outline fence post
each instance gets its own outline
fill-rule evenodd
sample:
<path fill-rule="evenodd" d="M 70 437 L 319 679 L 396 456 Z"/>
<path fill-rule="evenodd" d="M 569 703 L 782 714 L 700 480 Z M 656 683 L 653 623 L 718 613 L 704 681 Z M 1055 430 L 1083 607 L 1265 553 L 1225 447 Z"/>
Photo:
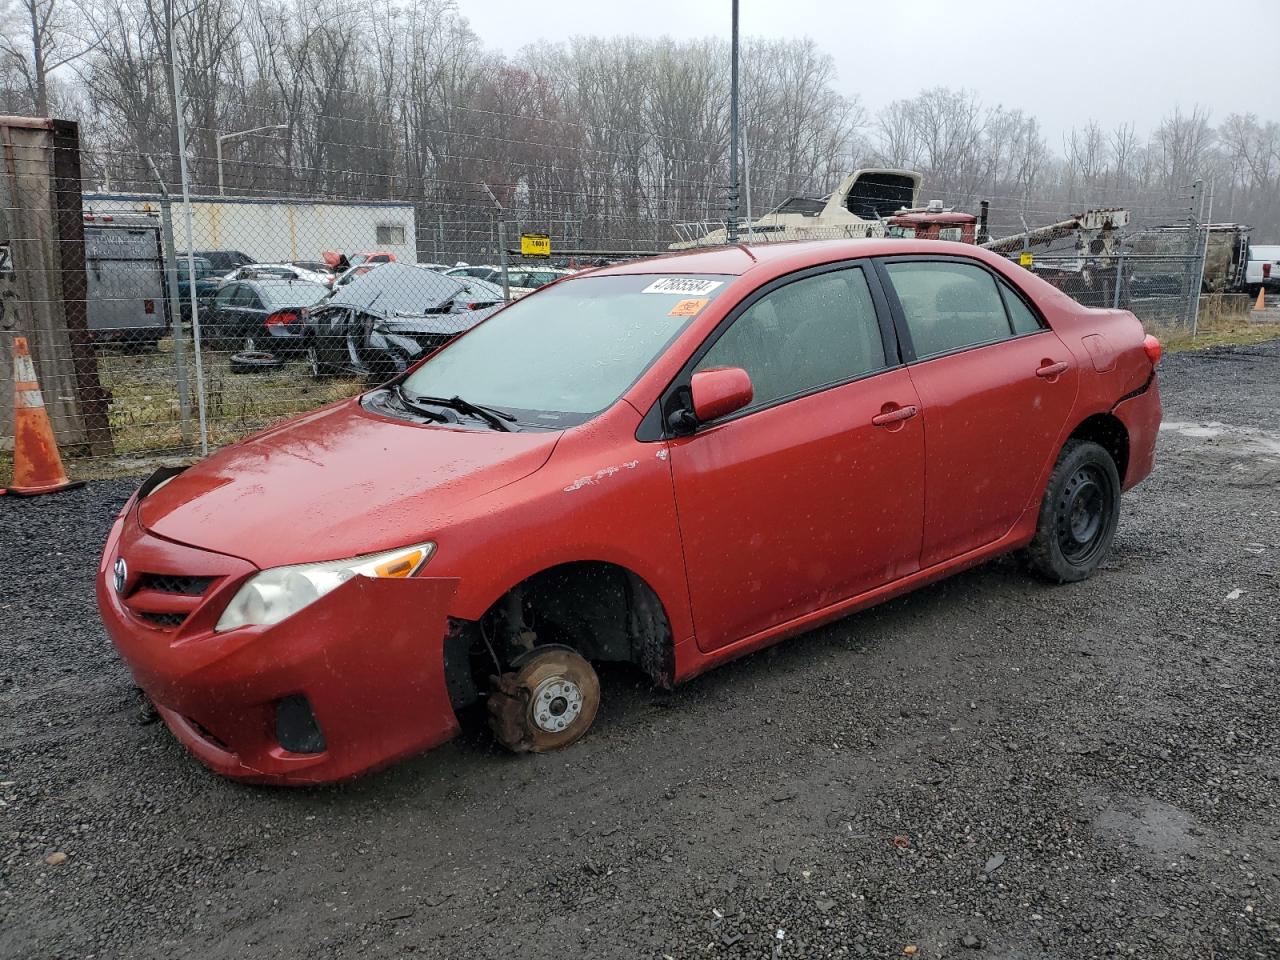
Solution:
<path fill-rule="evenodd" d="M 1126 254 L 1122 246 L 1118 252 L 1113 301 L 1113 309 L 1119 309 L 1121 302 L 1121 294 L 1123 282 L 1123 270 L 1125 255 Z"/>
<path fill-rule="evenodd" d="M 176 27 L 173 3 L 168 5 L 169 25 L 169 52 L 174 94 L 174 122 L 176 126 L 186 234 L 186 252 L 188 263 L 188 292 L 191 303 L 193 340 L 201 455 L 208 455 L 208 432 L 201 346 L 201 333 L 194 261 L 194 242 L 189 173 L 186 152 L 186 135 L 181 77 L 176 61 Z"/>
<path fill-rule="evenodd" d="M 1192 308 L 1192 302 L 1198 298 L 1198 286 L 1193 289 L 1193 285 L 1196 281 L 1196 272 L 1194 266 L 1198 259 L 1199 222 L 1197 212 L 1197 206 L 1200 200 L 1203 182 L 1200 178 L 1192 184 L 1188 216 L 1188 231 L 1185 260 L 1183 266 L 1183 317 L 1185 325 L 1190 326 L 1193 322 L 1190 312 Z"/>
<path fill-rule="evenodd" d="M 1211 181 L 1207 198 L 1207 213 L 1204 219 L 1203 228 L 1203 237 L 1196 278 L 1194 301 L 1190 304 L 1191 314 L 1191 333 L 1193 340 L 1198 334 L 1198 320 L 1200 301 L 1204 285 L 1204 278 L 1212 220 L 1212 213 L 1214 194 L 1213 184 Z"/>
<path fill-rule="evenodd" d="M 156 180 L 161 196 L 160 209 L 162 246 L 165 265 L 167 296 L 171 320 L 175 370 L 179 403 L 180 427 L 183 443 L 187 445 L 191 444 L 190 417 L 190 403 L 186 361 L 186 346 L 178 287 L 176 248 L 173 235 L 171 199 L 167 188 L 152 157 L 148 154 L 145 158 Z"/>

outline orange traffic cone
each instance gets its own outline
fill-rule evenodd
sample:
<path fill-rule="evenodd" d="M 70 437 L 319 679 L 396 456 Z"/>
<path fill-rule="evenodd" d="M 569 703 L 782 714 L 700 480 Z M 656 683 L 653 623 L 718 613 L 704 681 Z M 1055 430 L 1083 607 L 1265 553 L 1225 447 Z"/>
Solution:
<path fill-rule="evenodd" d="M 1258 292 L 1257 298 L 1253 309 L 1256 311 L 1261 311 L 1266 309 L 1265 296 L 1265 289 L 1260 286 Z"/>
<path fill-rule="evenodd" d="M 69 480 L 64 470 L 32 362 L 26 338 L 14 337 L 15 420 L 13 464 L 13 483 L 6 492 L 19 495 L 37 495 L 82 486 L 84 481 L 74 482 Z"/>

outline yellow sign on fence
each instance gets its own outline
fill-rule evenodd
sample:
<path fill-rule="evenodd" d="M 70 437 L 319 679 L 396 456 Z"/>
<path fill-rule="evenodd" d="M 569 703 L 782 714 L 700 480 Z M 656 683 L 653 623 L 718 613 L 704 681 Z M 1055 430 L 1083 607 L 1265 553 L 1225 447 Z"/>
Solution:
<path fill-rule="evenodd" d="M 551 244 L 549 235 L 525 233 L 521 235 L 521 255 L 528 257 L 549 257 L 551 253 Z"/>
<path fill-rule="evenodd" d="M 1033 265 L 1034 259 L 1032 253 L 1028 251 L 1022 251 L 1019 256 L 1019 266 L 1030 269 Z"/>

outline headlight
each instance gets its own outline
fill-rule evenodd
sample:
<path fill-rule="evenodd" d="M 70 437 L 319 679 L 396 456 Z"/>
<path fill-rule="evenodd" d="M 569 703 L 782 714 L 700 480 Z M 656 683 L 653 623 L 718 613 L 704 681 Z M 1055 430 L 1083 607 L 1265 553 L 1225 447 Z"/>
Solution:
<path fill-rule="evenodd" d="M 222 632 L 247 625 L 270 625 L 282 621 L 357 575 L 375 578 L 407 578 L 419 571 L 434 553 L 435 543 L 428 542 L 381 553 L 337 561 L 277 567 L 260 572 L 242 586 L 219 619 L 214 631 Z"/>

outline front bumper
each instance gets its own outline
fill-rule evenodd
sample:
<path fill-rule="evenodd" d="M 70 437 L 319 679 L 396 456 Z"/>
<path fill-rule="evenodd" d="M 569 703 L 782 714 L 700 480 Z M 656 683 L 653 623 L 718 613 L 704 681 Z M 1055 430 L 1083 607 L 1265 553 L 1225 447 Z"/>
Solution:
<path fill-rule="evenodd" d="M 314 784 L 347 778 L 443 743 L 459 730 L 445 681 L 444 646 L 448 608 L 458 581 L 434 578 L 390 579 L 355 578 L 279 624 L 214 633 L 213 626 L 227 601 L 256 568 L 243 561 L 164 541 L 140 529 L 132 502 L 110 533 L 97 579 L 98 606 L 112 641 L 174 735 L 207 766 L 226 776 L 261 783 Z M 152 575 L 215 575 L 214 581 L 180 627 L 161 628 L 139 616 L 125 601 L 143 570 Z M 325 741 L 320 753 L 294 753 L 282 747 L 276 736 L 276 709 L 281 700 L 302 696 L 307 699 Z M 112 566 L 120 555 L 135 569 L 122 592 L 114 587 Z"/>

